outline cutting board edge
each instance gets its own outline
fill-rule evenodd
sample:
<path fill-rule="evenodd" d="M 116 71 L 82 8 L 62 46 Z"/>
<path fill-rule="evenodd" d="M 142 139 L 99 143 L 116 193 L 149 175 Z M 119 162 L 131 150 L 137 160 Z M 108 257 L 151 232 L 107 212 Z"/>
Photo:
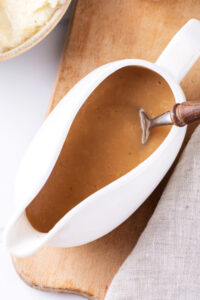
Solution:
<path fill-rule="evenodd" d="M 19 264 L 17 264 L 16 259 L 15 257 L 12 257 L 12 262 L 16 272 L 22 281 L 30 287 L 41 291 L 47 292 L 58 293 L 71 294 L 84 297 L 87 299 L 92 300 L 99 300 L 99 298 L 97 298 L 94 296 L 80 290 L 75 289 L 63 288 L 56 288 L 45 286 L 40 286 L 36 284 L 34 284 L 22 271 L 21 273 L 19 267 L 18 269 Z"/>

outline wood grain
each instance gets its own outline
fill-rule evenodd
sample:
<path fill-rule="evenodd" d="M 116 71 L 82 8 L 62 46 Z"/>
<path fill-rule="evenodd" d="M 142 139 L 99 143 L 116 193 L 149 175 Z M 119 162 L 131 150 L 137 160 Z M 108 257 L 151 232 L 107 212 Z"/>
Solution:
<path fill-rule="evenodd" d="M 49 113 L 72 86 L 80 79 L 93 69 L 103 64 L 117 59 L 130 58 L 140 58 L 155 61 L 169 41 L 185 22 L 192 18 L 200 18 L 200 2 L 196 0 L 164 0 L 160 1 L 142 0 L 79 0 L 77 4 L 74 18 L 69 38 L 63 53 L 52 98 L 48 109 Z M 147 201 L 123 224 L 110 234 L 92 243 L 80 247 L 65 249 L 49 247 L 45 247 L 32 257 L 20 259 L 13 258 L 14 265 L 18 273 L 25 282 L 34 287 L 48 291 L 56 291 L 83 295 L 90 299 L 99 299 L 103 300 L 113 277 L 126 257 L 134 247 L 141 233 L 144 229 L 168 180 L 169 172 L 163 181 Z M 200 79 L 200 62 L 198 62 L 183 81 L 182 86 L 188 99 L 200 99 L 200 91 L 199 87 Z M 189 138 L 194 127 L 188 132 L 186 142 Z"/>
<path fill-rule="evenodd" d="M 187 124 L 193 123 L 200 120 L 200 100 L 194 100 L 190 101 L 187 101 L 183 103 L 179 104 L 180 103 L 176 103 L 171 110 L 170 113 L 171 118 L 174 124 L 181 127 L 186 125 Z"/>

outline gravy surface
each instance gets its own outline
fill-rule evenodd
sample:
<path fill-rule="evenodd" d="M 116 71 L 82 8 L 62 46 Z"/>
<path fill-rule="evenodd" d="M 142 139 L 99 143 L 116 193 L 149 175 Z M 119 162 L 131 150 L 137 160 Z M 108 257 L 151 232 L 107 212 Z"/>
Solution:
<path fill-rule="evenodd" d="M 141 131 L 138 110 L 143 107 L 148 115 L 152 117 L 169 110 L 174 103 L 174 97 L 170 88 L 164 79 L 157 74 L 145 68 L 133 67 L 125 67 L 112 74 L 100 85 L 96 89 L 87 100 L 78 113 L 72 125 L 67 138 L 55 167 L 48 180 L 40 192 L 27 208 L 26 211 L 27 217 L 34 228 L 41 232 L 48 232 L 68 211 L 87 197 L 101 188 L 122 176 L 134 168 L 152 154 L 165 138 L 169 132 L 170 127 L 154 128 L 146 145 L 141 145 Z"/>

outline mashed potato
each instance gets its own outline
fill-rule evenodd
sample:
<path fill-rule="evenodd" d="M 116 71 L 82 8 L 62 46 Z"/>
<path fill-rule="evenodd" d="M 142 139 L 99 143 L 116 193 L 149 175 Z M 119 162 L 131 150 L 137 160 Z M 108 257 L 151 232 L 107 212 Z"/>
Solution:
<path fill-rule="evenodd" d="M 5 51 L 15 47 L 20 44 L 28 38 L 32 36 L 42 26 L 46 23 L 55 11 L 65 0 L 0 0 L 0 52 L 5 52 Z"/>

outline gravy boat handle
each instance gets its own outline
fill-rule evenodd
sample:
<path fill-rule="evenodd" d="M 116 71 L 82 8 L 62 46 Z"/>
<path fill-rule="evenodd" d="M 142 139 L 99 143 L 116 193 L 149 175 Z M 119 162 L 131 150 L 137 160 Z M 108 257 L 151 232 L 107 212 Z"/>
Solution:
<path fill-rule="evenodd" d="M 164 69 L 165 69 L 179 84 L 200 56 L 200 21 L 196 19 L 191 19 L 178 31 L 169 43 L 160 56 L 157 60 L 156 64 Z"/>

